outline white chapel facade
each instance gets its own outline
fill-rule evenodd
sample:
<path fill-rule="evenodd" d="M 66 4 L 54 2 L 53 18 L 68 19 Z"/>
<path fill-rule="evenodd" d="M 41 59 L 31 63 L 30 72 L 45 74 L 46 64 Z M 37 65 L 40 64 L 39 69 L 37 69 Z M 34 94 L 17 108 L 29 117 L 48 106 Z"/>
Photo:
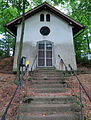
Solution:
<path fill-rule="evenodd" d="M 34 65 L 35 64 L 33 69 L 35 69 L 38 67 L 54 67 L 59 70 L 65 70 L 64 66 L 61 64 L 60 57 L 62 58 L 67 66 L 70 64 L 71 64 L 75 71 L 77 69 L 76 62 L 74 46 L 73 37 L 76 34 L 81 30 L 85 27 L 84 26 L 70 18 L 69 17 L 50 5 L 46 3 L 43 3 L 43 4 L 26 13 L 25 16 L 25 25 L 23 43 L 22 56 L 25 56 L 30 62 L 30 70 L 33 63 L 35 61 Z M 17 68 L 17 61 L 19 46 L 20 37 L 21 33 L 21 16 L 18 18 L 17 18 L 9 23 L 6 24 L 6 26 L 12 33 L 16 35 L 16 44 L 13 69 L 15 71 Z"/>

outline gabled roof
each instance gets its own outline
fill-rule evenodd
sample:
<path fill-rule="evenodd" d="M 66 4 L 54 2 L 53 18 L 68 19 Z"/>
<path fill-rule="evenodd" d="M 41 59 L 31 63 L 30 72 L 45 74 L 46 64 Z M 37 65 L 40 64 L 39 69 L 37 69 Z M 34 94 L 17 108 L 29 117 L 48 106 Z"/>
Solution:
<path fill-rule="evenodd" d="M 46 10 L 51 12 L 63 19 L 65 21 L 72 26 L 73 26 L 73 35 L 74 35 L 84 28 L 84 26 L 71 18 L 66 15 L 54 7 L 45 2 L 44 3 L 27 12 L 25 14 L 25 19 L 26 19 L 39 12 L 43 10 Z M 19 16 L 19 17 L 6 24 L 5 27 L 9 29 L 12 33 L 16 35 L 17 33 L 17 25 L 21 23 L 22 19 L 22 16 Z"/>

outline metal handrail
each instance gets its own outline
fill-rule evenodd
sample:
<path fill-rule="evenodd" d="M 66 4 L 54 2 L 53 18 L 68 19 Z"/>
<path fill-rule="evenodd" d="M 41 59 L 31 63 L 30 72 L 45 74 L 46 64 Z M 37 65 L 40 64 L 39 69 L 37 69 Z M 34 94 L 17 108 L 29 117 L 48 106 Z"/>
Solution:
<path fill-rule="evenodd" d="M 14 98 L 16 94 L 19 87 L 19 85 L 18 85 L 14 92 L 13 96 L 11 97 L 10 101 L 7 106 L 6 109 L 3 114 L 1 120 L 6 120 L 6 116 L 9 109 Z"/>
<path fill-rule="evenodd" d="M 70 64 L 68 66 L 70 69 L 71 70 L 75 73 L 74 74 L 76 77 L 80 85 L 84 91 L 88 98 L 91 103 L 91 99 L 84 87 L 77 75 L 75 71 L 73 69 Z M 67 72 L 68 72 L 68 70 L 66 64 L 65 65 L 64 61 L 60 56 L 62 63 L 63 63 L 65 67 Z"/>
<path fill-rule="evenodd" d="M 91 99 L 83 85 L 78 77 L 76 73 L 73 69 L 70 64 L 68 66 L 70 69 L 74 74 L 77 79 L 78 82 L 80 86 L 79 89 L 80 87 L 80 97 L 81 109 L 81 120 L 84 120 L 82 108 L 83 108 L 81 94 L 81 87 L 84 91 L 84 92 L 88 98 L 91 103 Z M 64 61 L 60 56 L 59 54 L 58 57 L 60 57 L 61 62 L 64 64 L 66 72 L 67 71 L 68 73 L 68 70 L 66 64 L 65 65 Z"/>
<path fill-rule="evenodd" d="M 33 67 L 37 58 L 37 54 L 34 59 L 33 63 L 31 67 L 31 73 L 33 69 Z"/>
<path fill-rule="evenodd" d="M 60 58 L 60 62 L 64 64 L 65 70 L 68 71 L 67 67 L 64 61 L 61 57 L 60 55 L 57 56 Z"/>
<path fill-rule="evenodd" d="M 73 69 L 69 63 L 69 68 L 73 71 L 75 76 L 77 79 L 80 85 L 84 91 L 88 98 L 91 103 L 91 99 L 84 87 L 77 75 L 75 71 Z"/>
<path fill-rule="evenodd" d="M 18 91 L 18 89 L 20 90 L 22 86 L 21 82 L 22 83 L 22 78 L 20 78 L 19 83 L 17 86 L 1 118 L 1 120 L 6 120 L 6 116 L 8 111 Z M 24 72 L 20 72 L 20 74 L 24 74 Z M 19 99 L 19 100 L 21 100 Z M 19 66 L 20 67 L 20 66 Z M 22 70 L 23 70 L 23 69 Z M 19 102 L 20 102 L 20 101 Z"/>
<path fill-rule="evenodd" d="M 6 116 L 9 109 L 12 103 L 12 102 L 14 99 L 19 89 L 19 97 L 20 97 L 20 89 L 21 91 L 23 84 L 22 86 L 23 80 L 23 78 L 25 73 L 26 73 L 26 77 L 28 77 L 28 75 L 29 69 L 28 71 L 29 65 L 25 66 L 26 65 L 22 66 L 20 64 L 19 68 L 19 70 L 21 66 L 22 69 L 20 73 L 21 75 L 19 82 L 19 83 L 16 88 L 7 106 L 1 118 L 1 120 L 6 120 Z M 24 66 L 25 68 L 25 72 L 24 74 L 23 68 Z M 19 104 L 21 100 L 20 98 L 19 98 Z M 26 85 L 27 85 L 27 84 L 26 83 Z"/>

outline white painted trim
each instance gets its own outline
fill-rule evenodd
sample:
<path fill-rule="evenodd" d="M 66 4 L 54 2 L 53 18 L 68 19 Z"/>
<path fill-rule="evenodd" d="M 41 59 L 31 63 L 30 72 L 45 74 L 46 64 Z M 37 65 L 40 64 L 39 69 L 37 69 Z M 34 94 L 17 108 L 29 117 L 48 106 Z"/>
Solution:
<path fill-rule="evenodd" d="M 46 40 L 41 41 L 37 42 L 37 67 L 54 67 L 54 43 L 50 41 Z M 45 58 L 44 56 L 45 60 L 44 66 L 39 66 L 38 63 L 38 44 L 40 43 L 44 43 L 44 47 L 45 45 L 44 50 L 45 48 L 44 52 L 45 52 L 44 54 Z M 46 45 L 47 43 L 51 43 L 52 45 L 52 66 L 47 66 L 46 63 Z"/>

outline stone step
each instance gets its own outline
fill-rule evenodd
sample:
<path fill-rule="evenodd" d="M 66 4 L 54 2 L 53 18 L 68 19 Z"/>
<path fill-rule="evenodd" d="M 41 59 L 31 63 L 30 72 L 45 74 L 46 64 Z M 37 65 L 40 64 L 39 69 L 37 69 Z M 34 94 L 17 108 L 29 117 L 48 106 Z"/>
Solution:
<path fill-rule="evenodd" d="M 40 93 L 62 93 L 67 91 L 67 89 L 61 88 L 33 88 L 35 89 L 31 90 L 31 92 Z"/>
<path fill-rule="evenodd" d="M 51 77 L 30 77 L 34 80 L 62 80 L 60 81 L 65 80 L 60 77 L 53 77 L 49 76 Z"/>
<path fill-rule="evenodd" d="M 47 75 L 42 74 L 38 74 L 36 75 L 32 75 L 32 77 L 61 77 L 59 78 L 63 77 L 61 75 L 53 74 L 50 75 L 46 74 Z"/>
<path fill-rule="evenodd" d="M 56 75 L 52 74 L 54 75 L 32 75 L 32 78 L 37 78 L 35 77 L 41 78 L 42 76 L 43 79 L 46 78 L 44 79 L 48 78 L 46 79 L 51 78 L 60 78 L 61 79 L 62 78 L 61 75 Z"/>
<path fill-rule="evenodd" d="M 79 114 L 77 115 L 70 113 L 63 113 L 55 114 L 51 114 L 47 115 L 47 113 L 44 115 L 31 115 L 25 114 L 21 115 L 19 120 L 80 120 L 80 115 Z"/>
<path fill-rule="evenodd" d="M 79 109 L 80 112 L 80 108 L 78 108 L 79 107 L 73 104 L 33 104 L 35 105 L 32 104 L 28 105 L 30 104 L 26 104 L 24 105 L 23 105 L 19 108 L 22 114 L 23 113 L 27 113 L 25 112 L 33 114 L 31 113 L 41 113 L 45 114 L 47 111 L 47 113 L 54 112 L 52 113 L 59 112 L 68 112 L 72 111 L 77 112 L 77 109 Z"/>
<path fill-rule="evenodd" d="M 63 71 L 55 70 L 35 70 L 30 74 L 41 73 L 47 73 L 51 74 L 52 73 L 56 73 L 63 74 Z"/>
<path fill-rule="evenodd" d="M 32 75 L 36 75 L 34 76 L 39 75 L 49 75 L 47 76 L 52 75 L 57 75 L 62 76 L 63 74 L 62 73 L 54 72 L 38 72 L 30 74 Z"/>
<path fill-rule="evenodd" d="M 62 80 L 32 80 L 32 83 L 35 84 L 66 84 L 66 81 Z"/>
<path fill-rule="evenodd" d="M 43 68 L 43 67 L 39 68 L 38 68 L 32 72 L 39 71 L 59 71 L 57 70 L 53 67 L 48 68 L 46 67 Z"/>
<path fill-rule="evenodd" d="M 67 83 L 68 83 L 67 80 L 65 80 L 64 81 L 62 72 L 60 72 L 54 69 L 55 68 L 48 69 L 50 68 L 41 68 L 43 69 L 38 68 L 38 69 L 33 72 L 32 71 L 31 78 L 31 89 L 30 91 L 34 93 L 34 94 L 29 97 L 24 98 L 23 101 L 22 105 L 19 108 L 20 115 L 20 119 L 17 120 L 81 120 L 80 118 L 80 114 L 79 114 L 81 109 L 80 108 L 77 104 L 73 104 L 76 103 L 76 98 L 72 96 L 64 96 L 68 94 L 70 95 L 70 89 L 67 87 L 69 87 Z M 33 96 L 34 95 L 36 96 Z"/>
<path fill-rule="evenodd" d="M 54 72 L 59 73 L 63 73 L 63 71 L 57 70 L 35 70 L 31 73 L 35 73 L 42 72 L 43 73 L 48 72 L 46 73 L 50 72 L 50 73 Z"/>
<path fill-rule="evenodd" d="M 32 96 L 24 99 L 24 101 L 26 104 L 28 99 L 28 103 L 35 104 L 43 104 L 41 103 L 45 104 L 43 103 L 48 104 L 57 104 L 55 103 L 62 104 L 72 103 L 76 102 L 76 98 L 72 96 L 55 96 L 51 95 L 53 96 Z"/>
<path fill-rule="evenodd" d="M 50 73 L 51 72 L 46 73 L 48 72 L 42 73 L 38 72 L 40 73 L 34 73 L 30 75 L 33 76 L 38 76 L 36 75 L 43 76 L 43 75 L 47 76 L 45 75 L 50 76 L 54 75 L 59 76 L 63 76 L 63 74 L 54 72 Z"/>
<path fill-rule="evenodd" d="M 64 79 L 62 79 L 59 77 L 32 77 L 32 80 L 57 80 L 64 81 Z"/>
<path fill-rule="evenodd" d="M 67 88 L 68 87 L 67 84 L 63 84 L 57 83 L 59 84 L 46 84 L 42 83 L 44 84 L 32 84 L 32 88 Z"/>
<path fill-rule="evenodd" d="M 59 74 L 63 74 L 63 71 L 55 70 L 36 70 L 31 73 L 32 74 L 36 74 L 37 73 L 41 74 L 42 73 L 46 74 L 46 73 L 50 74 L 54 73 Z"/>
<path fill-rule="evenodd" d="M 55 73 L 54 71 L 53 73 L 47 72 L 49 73 L 45 72 L 45 73 L 40 72 L 38 73 L 34 73 L 30 75 L 33 76 L 58 76 L 63 77 L 63 74 L 59 73 Z"/>

